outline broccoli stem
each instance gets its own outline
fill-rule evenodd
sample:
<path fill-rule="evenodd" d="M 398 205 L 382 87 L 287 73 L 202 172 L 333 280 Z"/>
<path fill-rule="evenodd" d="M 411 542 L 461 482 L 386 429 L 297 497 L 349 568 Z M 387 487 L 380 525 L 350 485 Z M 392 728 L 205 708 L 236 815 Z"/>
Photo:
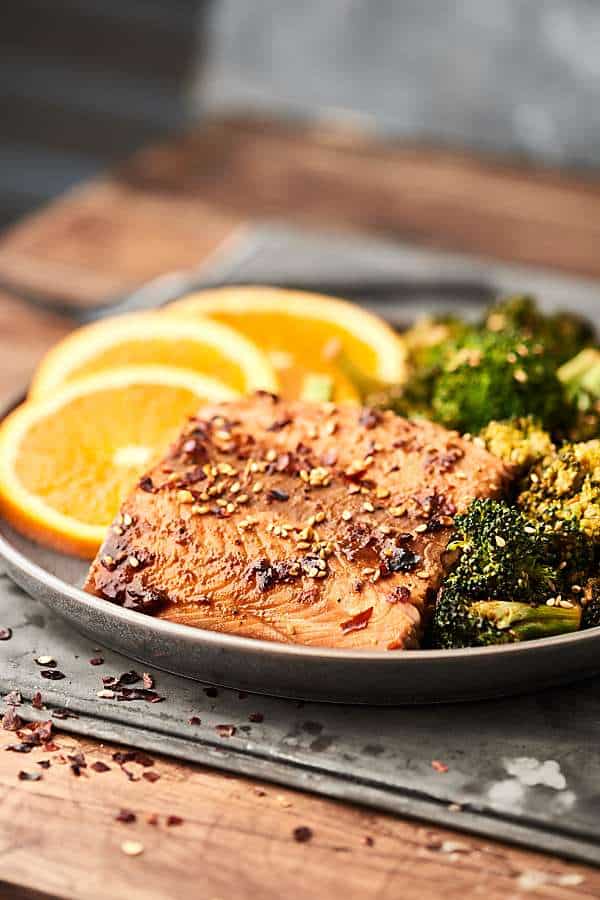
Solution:
<path fill-rule="evenodd" d="M 579 630 L 581 622 L 581 608 L 575 605 L 570 608 L 543 605 L 535 606 L 524 603 L 501 601 L 484 601 L 475 603 L 471 607 L 471 613 L 488 621 L 499 629 L 509 631 L 516 641 L 521 641 L 567 633 Z"/>

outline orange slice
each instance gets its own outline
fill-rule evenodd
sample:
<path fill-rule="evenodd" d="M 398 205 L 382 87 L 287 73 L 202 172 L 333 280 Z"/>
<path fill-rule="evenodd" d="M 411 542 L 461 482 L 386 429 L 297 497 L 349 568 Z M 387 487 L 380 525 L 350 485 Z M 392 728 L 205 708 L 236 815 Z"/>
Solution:
<path fill-rule="evenodd" d="M 13 411 L 0 426 L 0 510 L 15 529 L 32 539 L 61 551 L 84 557 L 93 556 L 126 495 L 156 456 L 162 455 L 184 422 L 205 401 L 231 400 L 238 395 L 225 385 L 207 377 L 185 370 L 160 366 L 131 366 L 79 379 L 48 398 L 26 402 Z"/>
<path fill-rule="evenodd" d="M 35 375 L 30 391 L 30 399 L 49 396 L 59 387 L 80 377 L 127 365 L 167 365 L 204 373 L 220 380 L 238 392 L 249 392 L 260 389 L 277 391 L 277 378 L 271 364 L 263 353 L 245 337 L 226 326 L 208 319 L 196 319 L 186 322 L 156 313 L 139 313 L 109 318 L 74 331 L 51 349 L 42 361 Z"/>
<path fill-rule="evenodd" d="M 319 376 L 325 376 L 331 383 L 331 396 L 310 398 L 357 402 L 359 393 L 352 382 L 335 364 L 336 349 L 341 351 L 364 374 L 382 382 L 395 383 L 402 381 L 405 373 L 405 351 L 397 335 L 383 320 L 350 302 L 317 294 L 266 287 L 244 286 L 209 290 L 191 294 L 167 306 L 164 311 L 165 315 L 207 316 L 242 333 L 266 353 L 277 372 L 283 396 L 290 398 L 306 397 L 307 386 L 319 384 Z M 320 378 L 321 389 L 325 382 Z"/>

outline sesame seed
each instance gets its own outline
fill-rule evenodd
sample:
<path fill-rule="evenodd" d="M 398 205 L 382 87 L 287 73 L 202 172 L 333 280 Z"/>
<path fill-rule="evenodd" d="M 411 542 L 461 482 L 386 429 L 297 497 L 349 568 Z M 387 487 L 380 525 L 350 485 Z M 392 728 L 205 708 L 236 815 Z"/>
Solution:
<path fill-rule="evenodd" d="M 388 526 L 384 525 L 381 525 L 379 529 L 382 534 L 386 536 L 390 534 L 392 529 Z"/>
<path fill-rule="evenodd" d="M 140 566 L 140 561 L 135 555 L 132 555 L 128 556 L 127 561 L 128 565 L 134 568 L 136 568 Z"/>
<path fill-rule="evenodd" d="M 114 558 L 110 555 L 108 554 L 101 557 L 101 562 L 103 565 L 110 566 L 114 564 Z"/>
<path fill-rule="evenodd" d="M 331 436 L 337 431 L 338 427 L 338 423 L 333 421 L 329 421 L 326 425 L 324 430 L 326 434 Z"/>
<path fill-rule="evenodd" d="M 215 436 L 218 440 L 223 441 L 229 441 L 231 437 L 230 432 L 223 429 L 220 429 L 215 432 Z"/>
<path fill-rule="evenodd" d="M 128 840 L 122 842 L 121 849 L 123 853 L 129 856 L 136 856 L 141 855 L 144 851 L 144 846 L 141 842 Z"/>
<path fill-rule="evenodd" d="M 193 505 L 191 508 L 191 513 L 196 514 L 203 515 L 209 512 L 209 505 Z"/>
<path fill-rule="evenodd" d="M 373 505 L 370 501 L 365 501 L 367 502 L 363 503 L 362 509 L 366 512 L 373 512 L 375 511 L 375 507 Z"/>
<path fill-rule="evenodd" d="M 127 527 L 129 527 L 133 522 L 132 516 L 128 514 L 124 514 L 122 518 L 122 523 Z"/>
<path fill-rule="evenodd" d="M 405 513 L 405 508 L 401 506 L 394 506 L 389 508 L 390 513 L 392 516 L 397 518 L 403 516 Z"/>
<path fill-rule="evenodd" d="M 344 510 L 342 513 L 342 519 L 345 521 L 350 521 L 352 518 L 352 513 L 348 510 Z"/>
<path fill-rule="evenodd" d="M 248 502 L 249 498 L 248 494 L 244 493 L 240 493 L 237 499 L 238 504 L 244 504 Z"/>
<path fill-rule="evenodd" d="M 266 453 L 266 457 L 265 457 L 267 461 L 272 462 L 276 460 L 277 458 L 277 452 L 275 449 L 271 449 Z"/>
<path fill-rule="evenodd" d="M 231 485 L 230 489 L 230 493 L 234 494 L 239 492 L 241 488 L 240 481 L 236 481 Z"/>
<path fill-rule="evenodd" d="M 520 383 L 526 383 L 528 380 L 528 376 L 526 372 L 522 369 L 516 369 L 513 374 L 515 380 Z"/>
<path fill-rule="evenodd" d="M 253 493 L 258 494 L 256 493 L 260 493 L 263 489 L 263 483 L 259 481 L 253 484 L 252 489 Z"/>
<path fill-rule="evenodd" d="M 428 526 L 426 523 L 422 523 L 415 527 L 415 529 L 414 529 L 416 533 L 424 533 L 428 530 Z"/>
<path fill-rule="evenodd" d="M 182 503 L 194 503 L 194 497 L 190 490 L 184 490 L 177 491 L 177 500 Z"/>
<path fill-rule="evenodd" d="M 299 541 L 297 544 L 298 549 L 309 549 L 311 545 L 309 542 L 305 541 Z"/>
<path fill-rule="evenodd" d="M 390 490 L 384 487 L 378 487 L 376 490 L 376 497 L 379 499 L 384 499 L 389 497 L 390 495 Z"/>
<path fill-rule="evenodd" d="M 324 522 L 326 518 L 326 514 L 323 512 L 319 512 L 314 516 L 316 523 L 320 523 Z"/>
<path fill-rule="evenodd" d="M 550 607 L 554 607 L 555 605 L 555 598 L 551 597 L 546 601 L 546 605 Z"/>
<path fill-rule="evenodd" d="M 496 534 L 495 538 L 495 542 L 498 547 L 502 548 L 506 546 L 506 540 L 501 536 Z"/>
<path fill-rule="evenodd" d="M 234 512 L 236 508 L 235 504 L 231 503 L 227 503 L 226 507 L 225 508 L 228 513 L 232 513 Z"/>

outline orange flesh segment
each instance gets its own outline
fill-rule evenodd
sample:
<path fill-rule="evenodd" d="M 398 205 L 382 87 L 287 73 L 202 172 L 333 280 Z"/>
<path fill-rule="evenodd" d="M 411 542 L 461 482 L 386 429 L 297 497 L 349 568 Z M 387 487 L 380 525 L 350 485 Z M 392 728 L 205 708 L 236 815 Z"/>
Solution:
<path fill-rule="evenodd" d="M 17 477 L 30 492 L 39 496 L 59 512 L 92 525 L 106 525 L 136 480 L 156 455 L 160 456 L 180 430 L 182 421 L 197 409 L 199 402 L 198 394 L 181 386 L 162 391 L 159 385 L 129 385 L 125 391 L 113 388 L 76 398 L 69 405 L 67 415 L 53 415 L 42 419 L 30 428 L 23 439 L 15 466 Z"/>
<path fill-rule="evenodd" d="M 147 365 L 150 359 L 153 365 L 165 365 L 194 371 L 198 369 L 199 349 L 198 342 L 179 339 L 175 347 L 172 341 L 146 338 L 138 341 L 128 338 L 127 342 L 121 345 L 117 343 L 104 351 L 99 352 L 92 358 L 69 372 L 66 381 L 70 382 L 76 378 L 127 365 Z M 229 357 L 224 356 L 220 349 L 205 343 L 202 347 L 202 371 L 209 373 L 211 377 L 219 380 L 240 392 L 246 391 L 246 375 L 243 369 Z"/>
<path fill-rule="evenodd" d="M 340 326 L 325 320 L 298 317 L 272 311 L 260 312 L 249 309 L 243 313 L 210 311 L 210 317 L 239 331 L 259 346 L 267 355 L 275 367 L 281 386 L 282 395 L 291 398 L 301 397 L 305 376 L 317 373 L 327 375 L 332 379 L 334 386 L 333 400 L 340 402 L 345 400 L 356 401 L 359 396 L 349 381 L 327 357 L 327 350 L 332 341 L 339 340 L 350 358 L 360 360 L 361 369 L 371 375 L 376 375 L 377 357 L 371 346 L 361 341 Z"/>

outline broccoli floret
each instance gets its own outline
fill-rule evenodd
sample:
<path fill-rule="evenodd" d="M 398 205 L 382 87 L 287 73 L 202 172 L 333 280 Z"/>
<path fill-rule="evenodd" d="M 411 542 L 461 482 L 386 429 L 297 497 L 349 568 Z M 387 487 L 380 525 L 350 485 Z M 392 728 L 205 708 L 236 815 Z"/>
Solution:
<path fill-rule="evenodd" d="M 518 497 L 517 502 L 526 515 L 554 529 L 564 528 L 566 522 L 577 526 L 595 542 L 600 544 L 600 438 L 586 442 L 565 444 L 560 450 L 547 456 L 530 471 L 525 487 Z"/>
<path fill-rule="evenodd" d="M 431 401 L 433 417 L 447 427 L 477 435 L 490 421 L 529 416 L 536 418 L 545 429 L 552 431 L 568 425 L 572 416 L 572 410 L 565 397 L 563 386 L 557 377 L 555 361 L 538 346 L 524 339 L 516 339 L 512 336 L 485 331 L 467 336 L 447 357 L 442 373 L 435 380 Z"/>
<path fill-rule="evenodd" d="M 545 314 L 540 311 L 533 297 L 525 295 L 517 295 L 502 299 L 487 311 L 484 322 L 485 327 L 492 332 L 517 335 L 543 346 L 547 354 L 552 356 L 558 364 L 570 358 L 595 340 L 594 327 L 586 319 L 568 312 L 560 312 L 553 314 Z"/>
<path fill-rule="evenodd" d="M 569 431 L 569 437 L 574 441 L 588 440 L 600 436 L 600 349 L 593 347 L 588 347 L 562 365 L 558 370 L 557 375 L 565 387 L 566 394 L 575 411 L 574 421 Z"/>
<path fill-rule="evenodd" d="M 479 438 L 490 452 L 512 466 L 519 472 L 524 472 L 547 455 L 552 452 L 554 448 L 550 435 L 531 417 L 525 417 L 501 421 L 492 421 L 480 433 Z"/>
<path fill-rule="evenodd" d="M 449 648 L 503 643 L 577 630 L 580 626 L 581 610 L 571 590 L 575 573 L 588 564 L 583 548 L 587 540 L 571 535 L 567 544 L 543 526 L 529 520 L 518 510 L 500 501 L 476 499 L 465 513 L 455 518 L 456 534 L 447 547 L 449 553 L 461 551 L 455 567 L 445 579 L 435 607 L 431 630 L 431 643 L 434 647 Z"/>

